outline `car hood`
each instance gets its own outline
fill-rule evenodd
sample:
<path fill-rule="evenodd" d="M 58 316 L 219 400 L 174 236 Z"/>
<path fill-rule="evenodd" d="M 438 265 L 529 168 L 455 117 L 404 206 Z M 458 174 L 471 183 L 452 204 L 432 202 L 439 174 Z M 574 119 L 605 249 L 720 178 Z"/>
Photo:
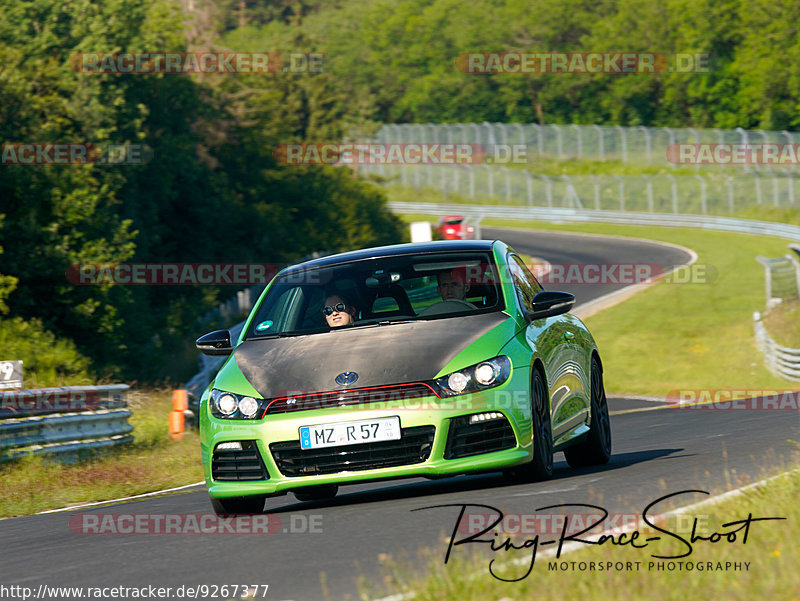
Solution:
<path fill-rule="evenodd" d="M 356 388 L 431 380 L 461 351 L 510 317 L 501 311 L 487 314 L 334 330 L 324 333 L 294 337 L 246 340 L 234 350 L 234 359 L 243 375 L 263 398 L 272 398 L 296 394 L 345 389 L 334 381 L 336 376 L 344 372 L 356 372 L 359 379 L 346 388 Z"/>

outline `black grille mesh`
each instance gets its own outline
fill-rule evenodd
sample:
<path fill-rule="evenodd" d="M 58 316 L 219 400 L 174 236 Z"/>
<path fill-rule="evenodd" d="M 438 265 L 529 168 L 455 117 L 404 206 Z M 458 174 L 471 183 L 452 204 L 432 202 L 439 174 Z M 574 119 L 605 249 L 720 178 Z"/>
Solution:
<path fill-rule="evenodd" d="M 255 442 L 251 441 L 240 441 L 243 450 L 215 449 L 212 458 L 212 479 L 218 481 L 244 481 L 265 480 L 269 479 L 269 475 L 265 467 Z"/>
<path fill-rule="evenodd" d="M 512 448 L 517 444 L 511 425 L 505 417 L 478 422 L 470 424 L 471 415 L 451 419 L 444 458 L 452 459 L 465 457 Z"/>

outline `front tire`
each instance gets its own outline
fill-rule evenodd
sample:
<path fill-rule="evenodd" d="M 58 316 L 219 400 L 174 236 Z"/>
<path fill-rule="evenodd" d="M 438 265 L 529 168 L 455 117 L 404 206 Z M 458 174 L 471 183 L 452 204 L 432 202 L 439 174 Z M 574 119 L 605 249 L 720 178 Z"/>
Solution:
<path fill-rule="evenodd" d="M 550 479 L 553 473 L 553 444 L 549 397 L 545 381 L 540 369 L 534 368 L 531 386 L 531 391 L 533 451 L 533 458 L 531 462 L 507 472 L 513 479 L 524 481 L 540 481 Z"/>
<path fill-rule="evenodd" d="M 600 362 L 596 357 L 592 357 L 591 370 L 591 420 L 590 431 L 585 440 L 577 445 L 565 449 L 565 456 L 568 463 L 571 467 L 581 467 L 606 464 L 610 459 L 612 446 L 610 421 Z"/>
<path fill-rule="evenodd" d="M 247 514 L 262 513 L 266 497 L 257 495 L 255 496 L 220 498 L 210 497 L 211 504 L 216 514 Z"/>

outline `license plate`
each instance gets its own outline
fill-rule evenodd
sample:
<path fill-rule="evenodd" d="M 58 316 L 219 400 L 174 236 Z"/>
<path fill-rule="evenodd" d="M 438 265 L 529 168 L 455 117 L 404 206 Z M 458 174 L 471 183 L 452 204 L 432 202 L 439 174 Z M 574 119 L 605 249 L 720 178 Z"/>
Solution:
<path fill-rule="evenodd" d="M 300 427 L 299 431 L 301 445 L 301 449 L 308 449 L 339 446 L 400 439 L 401 435 L 399 416 L 391 417 Z"/>

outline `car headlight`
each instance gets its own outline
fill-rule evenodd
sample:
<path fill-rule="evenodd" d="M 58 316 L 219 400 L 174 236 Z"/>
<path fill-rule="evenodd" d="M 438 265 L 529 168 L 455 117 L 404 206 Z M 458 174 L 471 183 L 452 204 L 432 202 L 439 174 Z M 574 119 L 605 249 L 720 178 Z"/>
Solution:
<path fill-rule="evenodd" d="M 434 380 L 440 396 L 447 397 L 467 393 L 476 392 L 501 385 L 509 378 L 511 371 L 511 362 L 507 356 L 500 356 L 487 360 Z"/>
<path fill-rule="evenodd" d="M 212 389 L 209 399 L 209 405 L 212 415 L 218 418 L 241 419 L 257 419 L 261 417 L 265 408 L 265 401 L 251 397 L 252 396 L 239 395 L 229 392 L 216 389 Z"/>

